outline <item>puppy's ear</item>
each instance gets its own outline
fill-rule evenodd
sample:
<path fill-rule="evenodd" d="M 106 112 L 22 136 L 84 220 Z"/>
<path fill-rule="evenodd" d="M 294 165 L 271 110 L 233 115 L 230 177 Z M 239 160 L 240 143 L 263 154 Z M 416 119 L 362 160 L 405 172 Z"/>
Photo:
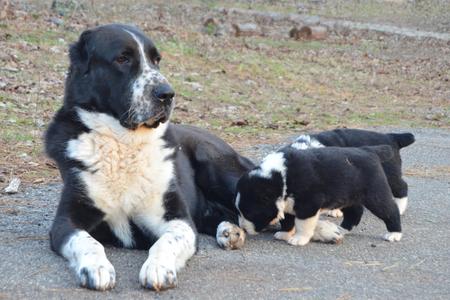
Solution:
<path fill-rule="evenodd" d="M 76 72 L 84 75 L 89 72 L 90 59 L 92 54 L 89 48 L 89 42 L 91 38 L 92 34 L 92 30 L 85 30 L 81 35 L 78 41 L 70 46 L 69 52 L 70 62 L 71 62 L 70 67 L 70 73 Z"/>

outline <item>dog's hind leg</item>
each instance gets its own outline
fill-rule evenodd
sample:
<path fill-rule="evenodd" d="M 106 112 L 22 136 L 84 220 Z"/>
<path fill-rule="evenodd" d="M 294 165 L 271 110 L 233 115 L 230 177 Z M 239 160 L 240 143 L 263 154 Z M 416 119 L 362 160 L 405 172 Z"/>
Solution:
<path fill-rule="evenodd" d="M 344 216 L 344 218 L 340 226 L 349 231 L 355 226 L 357 226 L 360 222 L 364 210 L 363 206 L 359 205 L 353 205 L 355 206 L 346 207 L 342 209 Z"/>
<path fill-rule="evenodd" d="M 408 202 L 408 186 L 406 182 L 400 177 L 396 177 L 394 181 L 389 179 L 389 183 L 394 197 L 394 199 L 399 209 L 400 215 L 403 215 L 406 210 Z"/>
<path fill-rule="evenodd" d="M 383 220 L 389 232 L 382 237 L 389 242 L 398 241 L 402 238 L 402 233 L 400 215 L 399 210 L 397 205 L 394 201 L 391 194 L 390 189 L 386 192 L 372 194 L 373 198 L 366 201 L 364 201 L 364 206 L 371 211 L 374 215 Z"/>

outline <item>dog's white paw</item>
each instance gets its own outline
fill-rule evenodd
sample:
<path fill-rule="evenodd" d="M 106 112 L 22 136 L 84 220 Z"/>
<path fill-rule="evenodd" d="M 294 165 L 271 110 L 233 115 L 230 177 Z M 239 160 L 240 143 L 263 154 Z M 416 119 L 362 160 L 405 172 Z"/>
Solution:
<path fill-rule="evenodd" d="M 400 232 L 388 232 L 383 236 L 384 240 L 391 242 L 398 241 L 400 241 L 402 237 L 402 233 Z"/>
<path fill-rule="evenodd" d="M 335 218 L 339 218 L 343 217 L 343 212 L 339 209 L 331 209 L 333 210 L 329 210 L 324 214 L 327 216 Z"/>
<path fill-rule="evenodd" d="M 394 198 L 395 201 L 398 207 L 400 215 L 403 215 L 406 210 L 408 202 L 408 197 L 404 197 L 402 198 Z"/>
<path fill-rule="evenodd" d="M 278 240 L 281 240 L 288 241 L 288 239 L 294 235 L 296 231 L 294 226 L 290 231 L 279 231 L 274 234 L 274 238 Z"/>
<path fill-rule="evenodd" d="M 296 246 L 303 246 L 307 244 L 308 244 L 311 239 L 310 237 L 307 237 L 299 235 L 293 235 L 286 241 L 290 244 Z"/>
<path fill-rule="evenodd" d="M 222 248 L 226 250 L 231 250 L 238 249 L 242 248 L 245 242 L 246 235 L 243 229 L 236 225 L 226 221 L 223 221 L 218 225 L 216 234 L 216 238 L 218 245 Z"/>
<path fill-rule="evenodd" d="M 159 260 L 149 257 L 143 265 L 140 271 L 139 278 L 141 285 L 145 288 L 151 289 L 157 291 L 165 290 L 170 288 L 174 288 L 177 284 L 176 270 L 174 265 L 169 264 Z"/>
<path fill-rule="evenodd" d="M 345 231 L 345 229 L 329 221 L 323 220 L 319 220 L 315 229 L 314 234 L 312 238 L 313 241 L 318 241 L 328 243 L 332 243 L 337 244 L 341 243 L 344 237 Z"/>
<path fill-rule="evenodd" d="M 113 288 L 115 285 L 115 271 L 113 266 L 106 257 L 97 256 L 93 256 L 88 258 L 81 262 L 77 269 L 77 273 L 79 282 L 81 286 L 90 289 L 104 291 Z"/>

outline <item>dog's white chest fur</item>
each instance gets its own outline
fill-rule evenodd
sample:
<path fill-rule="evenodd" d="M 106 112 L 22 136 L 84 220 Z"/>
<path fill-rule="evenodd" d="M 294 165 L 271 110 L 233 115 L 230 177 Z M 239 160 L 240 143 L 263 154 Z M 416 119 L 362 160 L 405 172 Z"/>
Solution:
<path fill-rule="evenodd" d="M 173 149 L 166 148 L 162 136 L 168 124 L 162 124 L 156 129 L 141 128 L 134 131 L 123 128 L 117 120 L 105 114 L 91 113 L 79 109 L 79 115 L 83 123 L 92 130 L 88 133 L 83 133 L 76 139 L 69 141 L 66 154 L 71 158 L 81 161 L 89 169 L 80 172 L 79 176 L 86 187 L 88 196 L 94 201 L 94 205 L 105 213 L 105 219 L 110 225 L 115 234 L 123 241 L 125 245 L 133 243 L 130 231 L 128 219 L 135 219 L 139 224 L 139 219 L 145 218 L 151 222 L 159 223 L 165 212 L 163 205 L 163 195 L 167 190 L 172 179 L 174 170 L 173 161 L 166 158 L 173 153 Z"/>

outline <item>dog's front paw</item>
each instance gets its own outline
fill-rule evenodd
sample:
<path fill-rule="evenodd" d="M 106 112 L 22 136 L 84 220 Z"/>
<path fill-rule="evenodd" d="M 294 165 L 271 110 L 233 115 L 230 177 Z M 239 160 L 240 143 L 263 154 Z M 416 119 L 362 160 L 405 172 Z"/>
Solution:
<path fill-rule="evenodd" d="M 177 284 L 176 270 L 174 266 L 160 261 L 148 258 L 142 267 L 140 271 L 139 278 L 141 285 L 145 288 L 151 289 L 157 291 L 165 290 L 170 288 L 174 288 Z"/>
<path fill-rule="evenodd" d="M 244 230 L 238 226 L 227 221 L 223 221 L 218 225 L 216 235 L 216 240 L 220 247 L 226 250 L 231 250 L 238 249 L 242 248 L 245 242 L 245 238 L 246 236 Z"/>
<path fill-rule="evenodd" d="M 402 233 L 400 232 L 391 232 L 387 233 L 383 236 L 384 240 L 391 242 L 398 241 L 400 241 L 402 237 Z"/>
<path fill-rule="evenodd" d="M 303 246 L 309 243 L 309 242 L 311 238 L 303 236 L 293 235 L 286 241 L 290 244 L 296 246 Z"/>
<path fill-rule="evenodd" d="M 295 233 L 295 227 L 294 227 L 289 231 L 279 231 L 274 234 L 274 238 L 278 240 L 281 240 L 288 241 L 290 237 L 292 237 Z"/>
<path fill-rule="evenodd" d="M 115 285 L 115 271 L 113 266 L 106 258 L 99 257 L 94 258 L 96 259 L 91 259 L 87 262 L 82 262 L 78 268 L 77 273 L 79 282 L 81 286 L 90 289 L 104 291 L 113 288 Z"/>
<path fill-rule="evenodd" d="M 343 217 L 343 212 L 339 209 L 331 209 L 333 210 L 329 210 L 324 214 L 327 216 L 335 218 L 339 218 Z"/>
<path fill-rule="evenodd" d="M 332 243 L 337 244 L 341 243 L 344 237 L 345 231 L 343 228 L 331 222 L 324 220 L 319 220 L 315 229 L 314 234 L 312 238 L 313 241 L 318 241 L 328 243 Z"/>

